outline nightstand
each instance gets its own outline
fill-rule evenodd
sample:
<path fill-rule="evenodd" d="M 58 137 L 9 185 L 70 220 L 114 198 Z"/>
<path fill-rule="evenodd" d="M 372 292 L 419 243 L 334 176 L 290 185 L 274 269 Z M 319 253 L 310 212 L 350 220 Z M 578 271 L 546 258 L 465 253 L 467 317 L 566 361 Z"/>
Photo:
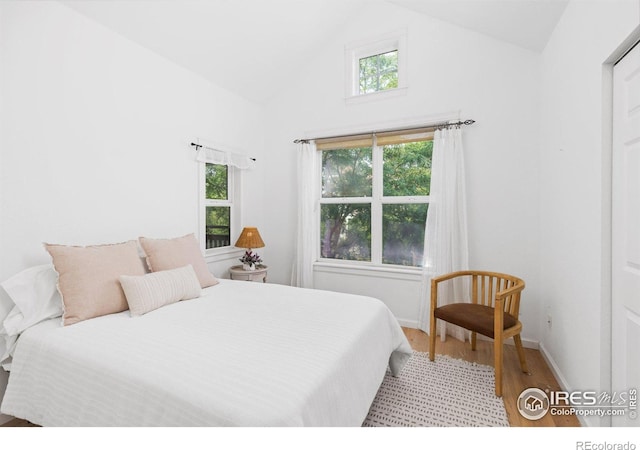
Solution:
<path fill-rule="evenodd" d="M 247 281 L 260 282 L 266 283 L 267 279 L 267 273 L 268 267 L 264 265 L 261 265 L 256 268 L 256 270 L 251 271 L 243 270 L 241 264 L 236 266 L 232 266 L 229 270 L 231 280 L 240 280 Z"/>

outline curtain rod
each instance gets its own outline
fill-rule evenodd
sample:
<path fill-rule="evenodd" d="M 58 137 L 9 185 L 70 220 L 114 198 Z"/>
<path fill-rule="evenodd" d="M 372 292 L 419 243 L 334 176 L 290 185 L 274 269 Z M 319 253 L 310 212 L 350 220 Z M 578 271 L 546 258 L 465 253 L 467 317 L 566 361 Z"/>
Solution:
<path fill-rule="evenodd" d="M 463 125 L 471 125 L 476 122 L 474 120 L 470 119 L 468 120 L 453 122 L 447 122 L 439 123 L 431 125 L 427 125 L 420 127 L 402 128 L 388 129 L 380 130 L 372 132 L 352 133 L 343 135 L 331 136 L 327 136 L 314 138 L 304 139 L 297 139 L 292 142 L 297 143 L 309 143 L 309 141 L 318 139 L 339 138 L 372 133 L 373 134 L 381 132 L 409 131 L 418 129 L 434 131 L 438 129 L 448 128 L 453 127 L 459 127 Z"/>
<path fill-rule="evenodd" d="M 202 144 L 197 144 L 192 142 L 190 145 L 195 147 L 196 151 L 200 148 L 203 148 L 215 151 L 220 151 L 224 152 L 224 151 L 210 147 L 201 145 Z M 250 157 L 249 159 L 253 161 L 256 161 L 256 159 Z"/>

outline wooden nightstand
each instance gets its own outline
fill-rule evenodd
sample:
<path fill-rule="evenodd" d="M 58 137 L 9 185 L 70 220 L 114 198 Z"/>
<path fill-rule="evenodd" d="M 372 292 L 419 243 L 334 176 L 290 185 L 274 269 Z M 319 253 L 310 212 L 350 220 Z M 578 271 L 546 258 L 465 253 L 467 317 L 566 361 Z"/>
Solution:
<path fill-rule="evenodd" d="M 259 266 L 253 271 L 249 271 L 243 270 L 241 264 L 236 266 L 232 266 L 229 270 L 231 280 L 240 280 L 258 282 L 263 281 L 261 282 L 266 283 L 267 279 L 267 273 L 268 267 L 264 265 Z"/>

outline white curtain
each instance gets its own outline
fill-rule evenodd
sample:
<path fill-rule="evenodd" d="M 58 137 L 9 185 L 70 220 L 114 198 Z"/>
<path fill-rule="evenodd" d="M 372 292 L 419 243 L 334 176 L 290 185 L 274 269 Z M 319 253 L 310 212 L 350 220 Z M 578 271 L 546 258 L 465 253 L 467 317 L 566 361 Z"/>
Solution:
<path fill-rule="evenodd" d="M 295 258 L 292 271 L 291 284 L 298 287 L 313 288 L 313 262 L 315 261 L 318 244 L 317 234 L 313 231 L 317 229 L 317 215 L 319 200 L 318 190 L 319 182 L 319 159 L 315 141 L 303 142 L 298 153 L 298 185 L 297 234 Z"/>
<path fill-rule="evenodd" d="M 430 201 L 425 231 L 424 267 L 422 277 L 422 287 L 419 322 L 419 328 L 429 333 L 430 291 L 430 277 L 461 270 L 468 270 L 468 244 L 464 160 L 461 129 L 457 128 L 436 131 L 434 138 L 430 192 Z M 469 302 L 469 282 L 465 279 L 459 279 L 453 282 L 441 283 L 438 293 L 438 306 L 454 302 Z M 433 331 L 441 335 L 443 341 L 448 334 L 465 341 L 465 329 L 438 320 L 438 329 Z"/>
<path fill-rule="evenodd" d="M 200 146 L 196 153 L 196 160 L 200 162 L 223 165 L 232 166 L 236 167 L 242 170 L 250 169 L 254 167 L 255 161 L 251 158 L 245 155 L 215 149 L 208 147 Z"/>

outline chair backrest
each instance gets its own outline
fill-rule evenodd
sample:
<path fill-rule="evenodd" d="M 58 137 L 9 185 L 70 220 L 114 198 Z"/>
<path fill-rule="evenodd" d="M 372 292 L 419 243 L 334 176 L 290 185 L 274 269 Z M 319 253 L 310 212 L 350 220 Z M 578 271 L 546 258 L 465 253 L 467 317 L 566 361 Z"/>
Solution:
<path fill-rule="evenodd" d="M 521 293 L 525 286 L 524 281 L 517 277 L 503 273 L 480 271 L 468 271 L 464 274 L 471 276 L 471 299 L 472 303 L 495 307 L 496 298 L 504 298 L 504 311 L 518 318 Z"/>

